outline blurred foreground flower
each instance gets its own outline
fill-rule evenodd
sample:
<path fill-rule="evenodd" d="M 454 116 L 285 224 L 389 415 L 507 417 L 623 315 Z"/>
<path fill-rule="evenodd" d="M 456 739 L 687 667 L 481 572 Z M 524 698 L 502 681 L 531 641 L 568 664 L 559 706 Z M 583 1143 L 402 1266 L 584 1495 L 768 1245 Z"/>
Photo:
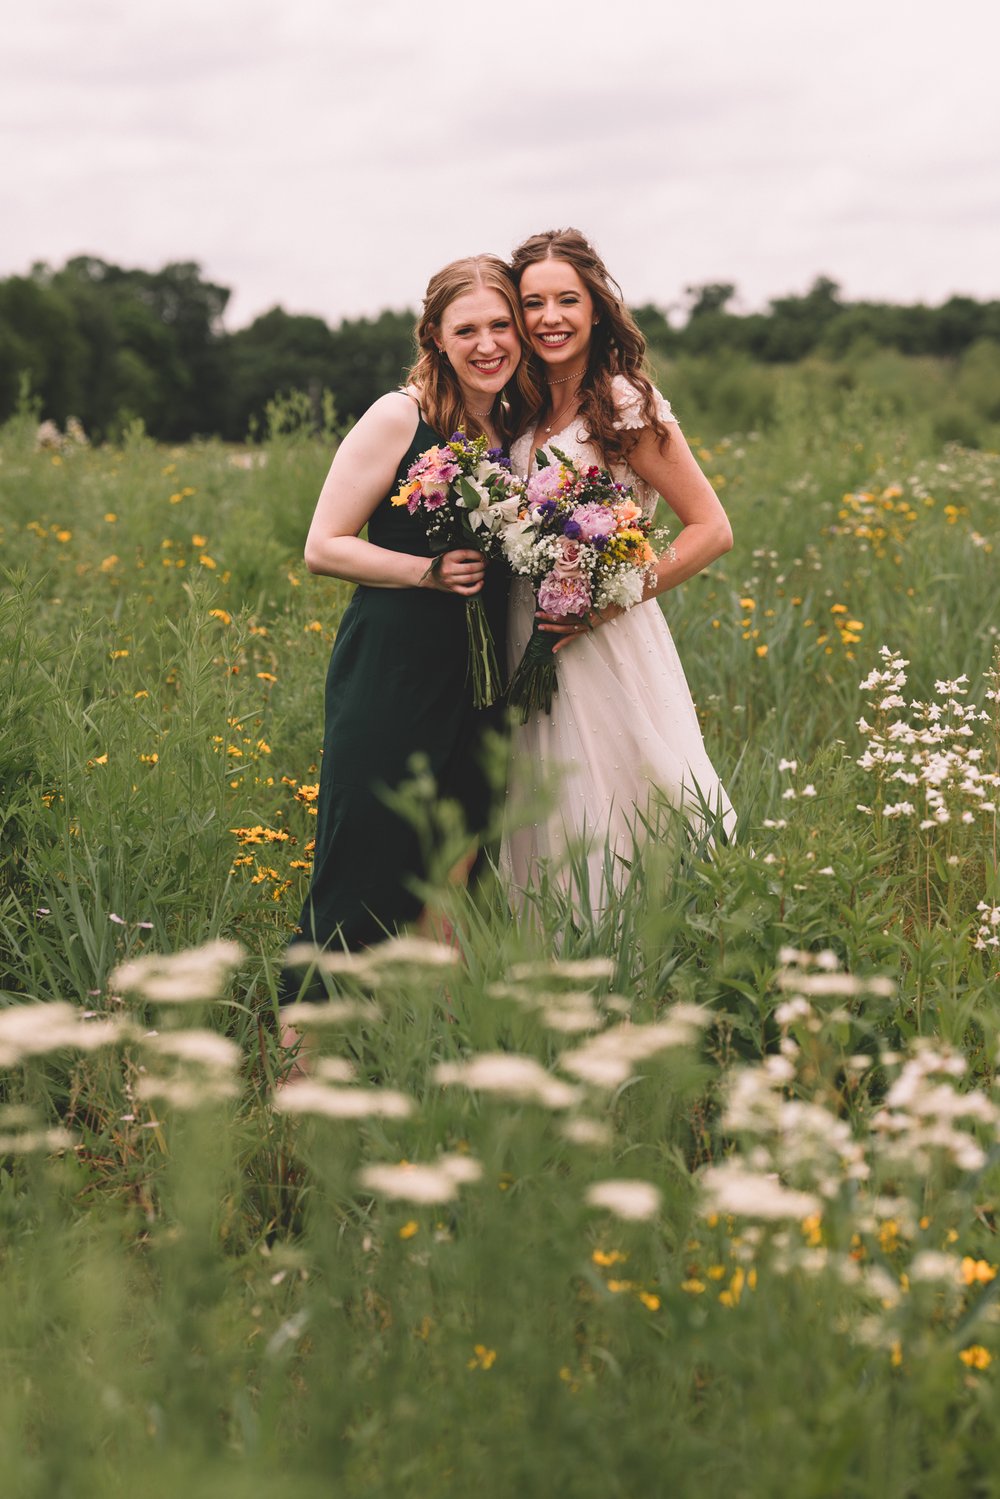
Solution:
<path fill-rule="evenodd" d="M 635 1179 L 611 1179 L 593 1184 L 586 1189 L 585 1200 L 590 1206 L 606 1209 L 621 1219 L 629 1221 L 641 1221 L 653 1218 L 660 1209 L 662 1198 L 660 1190 L 651 1183 Z"/>
<path fill-rule="evenodd" d="M 436 1164 L 418 1164 L 405 1162 L 397 1164 L 375 1164 L 361 1169 L 357 1178 L 360 1185 L 375 1194 L 386 1198 L 426 1204 L 444 1203 L 454 1198 L 460 1185 L 480 1180 L 483 1170 L 479 1162 L 469 1155 L 441 1155 Z"/>
<path fill-rule="evenodd" d="M 111 989 L 135 993 L 154 1002 L 179 1003 L 206 1001 L 220 996 L 227 984 L 230 972 L 242 962 L 245 950 L 238 943 L 219 939 L 175 954 L 147 954 L 119 965 L 110 975 L 108 982 Z"/>

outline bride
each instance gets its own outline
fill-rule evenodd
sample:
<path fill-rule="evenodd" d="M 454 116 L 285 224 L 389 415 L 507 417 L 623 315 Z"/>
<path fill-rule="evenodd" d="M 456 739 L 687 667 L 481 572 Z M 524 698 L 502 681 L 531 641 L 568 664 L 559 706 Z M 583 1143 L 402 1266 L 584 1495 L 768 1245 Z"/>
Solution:
<path fill-rule="evenodd" d="M 671 547 L 660 555 L 640 603 L 626 611 L 613 607 L 574 621 L 539 615 L 541 629 L 554 633 L 559 685 L 550 713 L 538 712 L 514 730 L 509 832 L 501 855 L 505 873 L 522 900 L 546 871 L 578 904 L 597 914 L 627 879 L 639 832 L 660 794 L 700 833 L 713 821 L 729 836 L 736 816 L 705 749 L 691 695 L 658 596 L 705 568 L 732 546 L 732 532 L 722 505 L 701 471 L 665 401 L 644 373 L 645 342 L 600 257 L 579 231 L 568 229 L 535 234 L 518 247 L 512 258 L 534 365 L 548 397 L 511 450 L 512 468 L 521 478 L 531 476 L 540 450 L 552 462 L 557 448 L 579 467 L 597 464 L 630 487 L 648 517 L 661 494 L 681 524 Z M 517 666 L 531 633 L 536 604 L 528 579 L 516 578 L 511 592 L 508 639 L 511 667 Z M 535 823 L 533 809 L 556 773 L 559 777 L 556 806 Z"/>

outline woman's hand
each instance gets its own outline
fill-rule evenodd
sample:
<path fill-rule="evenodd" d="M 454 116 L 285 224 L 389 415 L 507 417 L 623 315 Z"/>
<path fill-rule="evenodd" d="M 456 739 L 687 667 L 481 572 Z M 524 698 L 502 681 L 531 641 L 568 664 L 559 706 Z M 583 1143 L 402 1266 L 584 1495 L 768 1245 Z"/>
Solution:
<path fill-rule="evenodd" d="M 472 549 L 455 549 L 446 552 L 435 558 L 422 577 L 418 586 L 456 594 L 465 597 L 475 596 L 481 589 L 484 581 L 486 561 L 482 554 Z"/>
<path fill-rule="evenodd" d="M 582 635 L 590 634 L 601 625 L 609 622 L 624 612 L 621 608 L 615 605 L 610 605 L 600 611 L 594 610 L 583 616 L 556 616 L 538 610 L 535 617 L 539 622 L 538 627 L 541 632 L 556 634 L 562 637 L 553 644 L 553 654 L 571 644 Z"/>

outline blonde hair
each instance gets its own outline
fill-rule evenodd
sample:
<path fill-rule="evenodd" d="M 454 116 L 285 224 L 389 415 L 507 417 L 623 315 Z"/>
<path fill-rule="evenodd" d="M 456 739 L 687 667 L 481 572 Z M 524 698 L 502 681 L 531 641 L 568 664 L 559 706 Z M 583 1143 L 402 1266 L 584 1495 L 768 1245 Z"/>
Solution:
<path fill-rule="evenodd" d="M 511 268 L 518 287 L 526 267 L 550 259 L 567 262 L 577 273 L 593 300 L 596 324 L 592 330 L 587 367 L 581 387 L 580 419 L 609 462 L 626 459 L 628 450 L 638 438 L 638 431 L 618 431 L 614 424 L 618 417 L 612 381 L 621 374 L 640 395 L 642 423 L 655 432 L 661 447 L 669 440 L 669 432 L 659 413 L 658 404 L 645 361 L 645 340 L 625 304 L 623 294 L 594 248 L 578 229 L 570 228 L 542 232 L 528 238 L 513 251 Z M 544 380 L 544 367 L 534 354 L 529 361 L 537 384 Z M 537 417 L 541 404 L 531 415 Z"/>
<path fill-rule="evenodd" d="M 529 414 L 540 406 L 541 393 L 527 357 L 528 345 L 517 287 L 509 267 L 496 255 L 476 255 L 453 261 L 436 273 L 428 283 L 421 315 L 414 330 L 419 354 L 409 373 L 409 380 L 418 390 L 425 417 L 434 430 L 446 438 L 461 427 L 472 437 L 483 434 L 481 422 L 465 408 L 459 383 L 451 364 L 440 352 L 436 342 L 446 308 L 461 295 L 484 288 L 498 292 L 507 303 L 522 346 L 522 357 L 513 380 L 494 404 L 495 429 L 506 444 L 523 429 Z"/>

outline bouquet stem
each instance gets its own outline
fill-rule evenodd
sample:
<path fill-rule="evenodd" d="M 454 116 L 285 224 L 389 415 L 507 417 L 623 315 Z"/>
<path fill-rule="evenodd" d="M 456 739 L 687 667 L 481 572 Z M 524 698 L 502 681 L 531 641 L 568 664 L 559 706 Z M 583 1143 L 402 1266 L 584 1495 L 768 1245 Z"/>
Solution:
<path fill-rule="evenodd" d="M 541 632 L 536 622 L 522 658 L 509 684 L 507 698 L 510 707 L 519 713 L 521 723 L 525 724 L 533 713 L 540 711 L 551 713 L 553 699 L 558 690 L 557 669 L 553 653 L 555 640 L 550 632 Z"/>
<path fill-rule="evenodd" d="M 474 706 L 478 709 L 492 705 L 498 696 L 499 682 L 499 671 L 492 633 L 481 598 L 474 597 L 467 600 L 466 612 L 469 652 L 469 670 L 472 682 Z"/>

